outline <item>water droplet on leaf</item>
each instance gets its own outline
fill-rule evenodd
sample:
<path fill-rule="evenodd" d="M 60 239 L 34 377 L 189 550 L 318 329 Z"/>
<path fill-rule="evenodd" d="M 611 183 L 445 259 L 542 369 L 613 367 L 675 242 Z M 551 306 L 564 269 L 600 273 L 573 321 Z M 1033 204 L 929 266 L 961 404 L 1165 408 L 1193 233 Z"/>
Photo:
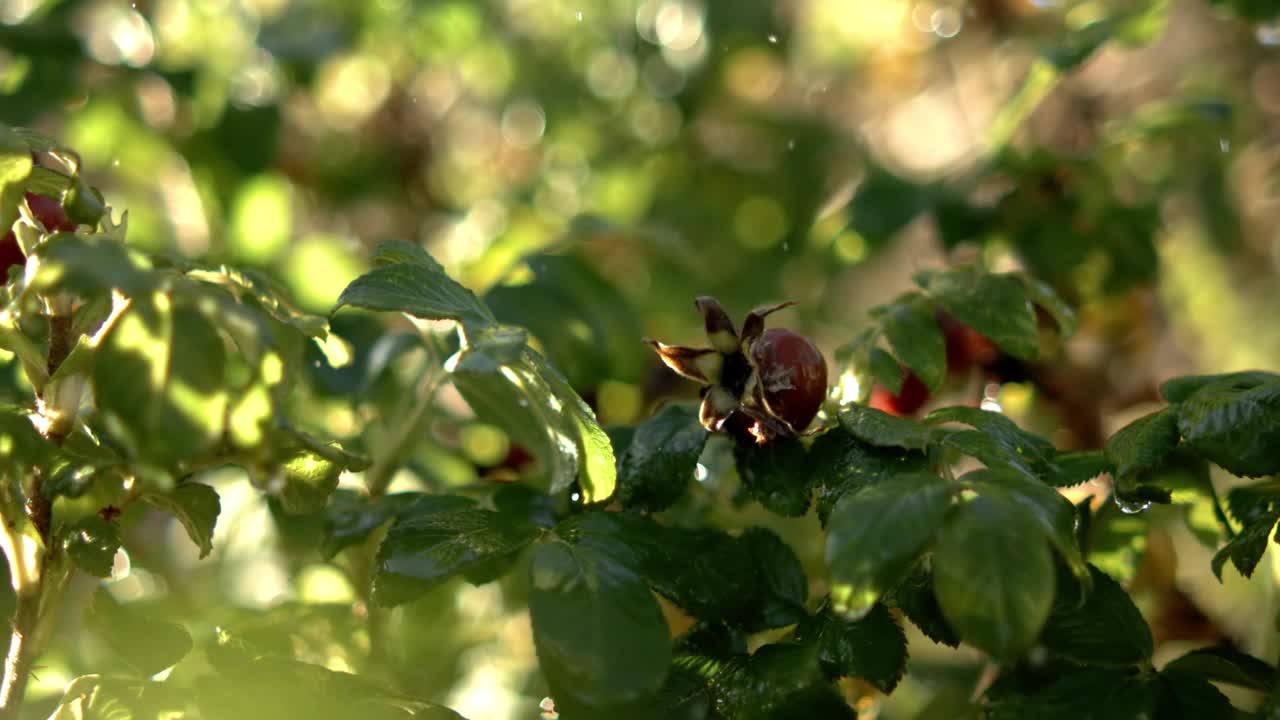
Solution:
<path fill-rule="evenodd" d="M 1145 500 L 1126 500 L 1116 495 L 1115 500 L 1117 506 L 1123 513 L 1130 514 L 1137 514 L 1147 510 L 1151 506 L 1152 502 Z"/>

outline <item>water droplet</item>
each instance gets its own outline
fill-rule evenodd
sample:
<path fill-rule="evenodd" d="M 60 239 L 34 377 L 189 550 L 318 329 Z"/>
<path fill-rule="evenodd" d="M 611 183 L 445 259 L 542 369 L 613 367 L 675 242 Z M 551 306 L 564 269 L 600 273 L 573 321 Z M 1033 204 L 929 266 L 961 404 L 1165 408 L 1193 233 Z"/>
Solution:
<path fill-rule="evenodd" d="M 1230 140 L 1224 138 L 1220 138 L 1219 143 L 1220 148 L 1223 153 L 1229 152 L 1231 145 Z"/>
<path fill-rule="evenodd" d="M 579 501 L 581 496 L 579 493 L 575 492 L 573 493 L 572 493 L 570 497 L 571 501 L 575 502 Z"/>
<path fill-rule="evenodd" d="M 694 476 L 698 482 L 703 482 L 709 477 L 709 469 L 703 464 L 699 462 L 696 466 Z"/>
<path fill-rule="evenodd" d="M 1145 511 L 1153 504 L 1149 501 L 1143 500 L 1126 500 L 1116 495 L 1115 500 L 1117 506 L 1123 513 L 1130 514 L 1137 514 Z"/>
<path fill-rule="evenodd" d="M 787 144 L 787 150 L 791 151 L 795 149 L 796 145 L 796 139 L 790 139 Z"/>
<path fill-rule="evenodd" d="M 832 587 L 830 594 L 832 602 L 831 607 L 836 614 L 849 621 L 856 621 L 862 619 L 872 610 L 879 598 L 880 593 L 873 588 L 856 588 L 852 585 L 846 584 L 838 584 Z"/>
<path fill-rule="evenodd" d="M 773 34 L 769 34 L 767 39 L 770 44 L 778 44 L 778 36 Z"/>
<path fill-rule="evenodd" d="M 583 21 L 583 12 L 579 10 L 576 14 L 576 19 L 579 23 Z"/>

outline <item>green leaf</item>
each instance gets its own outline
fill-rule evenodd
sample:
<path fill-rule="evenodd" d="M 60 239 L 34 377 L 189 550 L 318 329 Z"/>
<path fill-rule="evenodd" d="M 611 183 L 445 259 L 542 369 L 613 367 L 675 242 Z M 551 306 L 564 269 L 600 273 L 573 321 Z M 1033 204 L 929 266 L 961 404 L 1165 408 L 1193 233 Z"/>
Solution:
<path fill-rule="evenodd" d="M 577 480 L 587 503 L 601 502 L 611 496 L 615 488 L 617 468 L 608 436 L 598 423 L 593 412 L 560 375 L 541 356 L 525 345 L 522 332 L 512 333 L 506 328 L 491 328 L 482 333 L 468 336 L 468 344 L 446 363 L 456 387 L 481 419 L 499 426 L 543 463 L 547 478 L 546 488 L 553 493 L 565 490 Z"/>
<path fill-rule="evenodd" d="M 237 720 L 243 718 L 263 718 L 305 717 L 320 720 L 352 718 L 367 718 L 371 720 L 402 720 L 408 716 L 419 720 L 462 720 L 461 716 L 445 707 L 391 690 L 361 675 L 333 671 L 288 657 L 266 654 L 223 632 L 216 645 L 206 648 L 206 654 L 215 672 L 202 676 L 196 684 L 194 700 L 202 718 L 209 720 Z"/>
<path fill-rule="evenodd" d="M 1084 668 L 1060 677 L 1047 686 L 1031 694 L 1015 692 L 988 693 L 987 720 L 1025 720 L 1030 717 L 1039 720 L 1132 720 L 1143 717 L 1153 717 L 1159 686 L 1146 676 L 1110 668 Z"/>
<path fill-rule="evenodd" d="M 870 445 L 852 436 L 842 428 L 836 427 L 817 437 L 809 448 L 807 465 L 811 473 L 811 481 L 817 491 L 815 503 L 819 518 L 825 527 L 828 522 L 830 514 L 837 501 L 846 494 L 889 479 L 896 476 L 928 471 L 931 467 L 926 454 L 895 447 L 880 448 Z"/>
<path fill-rule="evenodd" d="M 1176 405 L 1178 428 L 1186 442 L 1201 455 L 1234 474 L 1246 477 L 1255 477 L 1280 472 L 1280 455 L 1274 451 L 1280 443 L 1280 376 L 1238 375 L 1229 376 L 1201 387 Z"/>
<path fill-rule="evenodd" d="M 177 518 L 191 539 L 200 549 L 200 558 L 204 558 L 211 552 L 213 534 L 217 519 L 221 509 L 220 499 L 216 491 L 210 486 L 193 482 L 184 482 L 168 493 L 147 492 L 143 495 L 143 499 Z"/>
<path fill-rule="evenodd" d="M 1160 693 L 1155 714 L 1162 720 L 1200 720 L 1204 718 L 1230 718 L 1235 716 L 1235 710 L 1226 696 L 1206 679 L 1198 675 L 1177 669 L 1171 670 L 1167 668 L 1159 673 Z"/>
<path fill-rule="evenodd" d="M 953 488 L 936 476 L 921 473 L 899 477 L 847 495 L 836 504 L 830 519 L 826 548 L 826 560 L 831 572 L 833 605 L 836 611 L 855 618 L 870 611 L 879 597 L 903 577 L 932 538 L 951 506 Z"/>
<path fill-rule="evenodd" d="M 332 494 L 329 504 L 324 508 L 324 539 L 321 553 L 327 558 L 332 558 L 343 549 L 364 542 L 380 527 L 394 518 L 402 511 L 423 496 L 419 493 L 398 493 L 382 496 L 374 500 L 354 490 L 340 488 Z"/>
<path fill-rule="evenodd" d="M 415 598 L 449 577 L 514 554 L 536 539 L 541 531 L 536 525 L 481 508 L 466 497 L 447 496 L 424 496 L 404 509 L 389 530 L 377 554 L 373 588 L 374 601 L 385 606 L 398 605 Z"/>
<path fill-rule="evenodd" d="M 115 556 L 121 545 L 121 536 L 117 526 L 107 522 L 97 515 L 88 515 L 66 529 L 63 534 L 63 547 L 75 565 L 88 574 L 98 577 L 110 577 Z"/>
<path fill-rule="evenodd" d="M 1052 612 L 1041 637 L 1041 642 L 1053 653 L 1085 665 L 1127 667 L 1150 660 L 1153 650 L 1153 642 L 1150 630 L 1144 618 L 1129 596 L 1116 581 L 1091 565 L 1092 589 L 1083 605 L 1079 601 L 1079 589 L 1062 585 L 1070 580 L 1069 576 L 1059 575 L 1059 588 Z"/>
<path fill-rule="evenodd" d="M 1263 692 L 1271 692 L 1276 686 L 1276 668 L 1264 661 L 1226 645 L 1220 645 L 1191 651 L 1168 663 L 1164 668 L 1164 672 L 1175 672 L 1192 674 L 1213 682 L 1220 682 Z"/>
<path fill-rule="evenodd" d="M 1047 472 L 1044 479 L 1046 483 L 1059 488 L 1079 485 L 1112 470 L 1112 466 L 1101 451 L 1072 451 L 1055 453 L 1049 461 Z"/>
<path fill-rule="evenodd" d="M 792 549 L 779 537 L 765 528 L 753 527 L 746 530 L 734 542 L 733 550 L 741 560 L 739 567 L 749 567 L 748 581 L 744 583 L 750 587 L 746 609 L 738 618 L 731 618 L 745 629 L 752 632 L 791 625 L 806 617 L 805 606 L 808 595 L 808 577 Z"/>
<path fill-rule="evenodd" d="M 136 297 L 155 290 L 161 276 L 151 268 L 151 263 L 139 253 L 103 234 L 87 235 L 59 233 L 50 237 L 38 246 L 34 254 L 40 258 L 39 270 L 33 282 L 35 289 L 45 292 L 67 289 L 88 295 L 115 289 L 130 297 Z"/>
<path fill-rule="evenodd" d="M 939 193 L 933 186 L 915 183 L 897 176 L 878 164 L 872 164 L 868 170 L 866 176 L 858 187 L 850 204 L 851 228 L 874 246 L 886 242 L 921 213 L 931 208 Z"/>
<path fill-rule="evenodd" d="M 88 618 L 90 626 L 106 640 L 107 644 L 141 676 L 148 677 L 176 664 L 194 648 L 192 638 L 183 626 L 175 623 L 158 620 L 149 613 L 144 614 L 119 605 L 105 588 L 99 588 L 94 595 Z"/>
<path fill-rule="evenodd" d="M 1163 398 L 1170 404 L 1177 404 L 1185 401 L 1202 388 L 1214 385 L 1231 387 L 1235 385 L 1256 386 L 1274 382 L 1278 377 L 1273 373 L 1262 371 L 1243 371 L 1234 373 L 1205 375 L 1185 376 L 1171 379 L 1163 383 L 1159 389 Z"/>
<path fill-rule="evenodd" d="M 1116 467 L 1117 476 L 1130 476 L 1155 469 L 1178 444 L 1180 440 L 1177 414 L 1172 406 L 1133 421 L 1113 435 L 1107 442 L 1105 449 L 1106 459 Z"/>
<path fill-rule="evenodd" d="M 1077 543 L 1075 528 L 1076 515 L 1074 506 L 1055 489 L 1019 474 L 988 470 L 970 472 L 961 479 L 972 483 L 980 493 L 987 488 L 995 488 L 1006 493 L 1024 512 L 1027 517 L 1035 522 L 1077 578 L 1088 587 L 1090 580 L 1090 573 Z"/>
<path fill-rule="evenodd" d="M 1023 283 L 1016 276 L 990 274 L 973 267 L 961 267 L 943 272 L 921 273 L 916 281 L 949 313 L 962 323 L 969 326 L 1017 358 L 1027 360 L 1034 359 L 1039 353 L 1039 331 L 1036 318 Z"/>
<path fill-rule="evenodd" d="M 932 390 L 936 390 L 946 377 L 946 356 L 944 335 L 936 319 L 933 303 L 918 293 L 913 292 L 902 295 L 892 303 L 872 310 L 870 315 L 879 321 L 886 337 L 898 359 L 918 376 L 922 382 Z"/>
<path fill-rule="evenodd" d="M 972 431 L 934 430 L 935 434 L 942 435 L 942 444 L 978 459 L 989 468 L 1014 472 L 1039 482 L 1053 477 L 1053 459 L 1057 454 L 1055 448 L 1048 441 L 1020 428 L 1011 420 L 1002 414 L 977 408 L 956 406 L 937 409 L 924 418 L 924 425 L 936 425 L 947 422 L 964 423 L 977 429 Z"/>
<path fill-rule="evenodd" d="M 330 496 L 338 486 L 340 475 L 344 469 L 343 465 L 309 450 L 305 449 L 298 451 L 291 457 L 281 463 L 281 475 L 283 482 L 279 491 L 279 497 L 284 508 L 287 512 L 295 514 L 312 514 L 324 509 Z"/>
<path fill-rule="evenodd" d="M 792 624 L 804 617 L 808 586 L 807 576 L 791 549 L 776 536 L 763 528 L 750 528 L 737 538 L 716 530 L 666 527 L 651 518 L 627 512 L 588 512 L 566 520 L 556 527 L 555 533 L 568 542 L 616 562 L 647 582 L 653 589 L 700 620 L 729 622 L 755 631 Z"/>
<path fill-rule="evenodd" d="M 33 168 L 31 155 L 26 143 L 6 126 L 0 125 L 0 230 L 7 232 L 18 216 L 17 206 L 21 200 L 26 180 Z"/>
<path fill-rule="evenodd" d="M 80 676 L 68 683 L 62 699 L 48 720 L 83 720 L 87 718 L 110 720 L 132 720 L 136 718 L 178 717 L 186 710 L 189 700 L 188 694 L 168 683 L 140 680 L 134 677 L 95 675 Z"/>
<path fill-rule="evenodd" d="M 497 322 L 489 309 L 481 303 L 474 293 L 449 277 L 441 266 L 421 248 L 401 241 L 381 246 L 374 254 L 375 268 L 352 281 L 342 292 L 333 311 L 347 305 L 370 310 L 402 312 L 424 319 L 452 319 L 467 325 L 484 326 Z"/>
<path fill-rule="evenodd" d="M 1265 552 L 1272 537 L 1276 523 L 1280 518 L 1280 510 L 1246 525 L 1225 545 L 1217 552 L 1211 562 L 1211 566 L 1216 576 L 1221 580 L 1222 569 L 1228 558 L 1244 578 L 1250 577 Z"/>
<path fill-rule="evenodd" d="M 937 601 L 931 564 L 927 559 L 916 564 L 910 575 L 885 596 L 885 602 L 901 610 L 922 633 L 934 642 L 956 648 L 960 642 L 960 638 L 947 622 Z"/>
<path fill-rule="evenodd" d="M 1040 632 L 1052 609 L 1055 579 L 1051 556 L 1040 529 L 1023 512 L 1011 497 L 988 491 L 961 505 L 939 531 L 934 558 L 935 591 L 944 615 L 962 638 L 996 657 L 1005 658 L 1015 657 L 1030 647 Z"/>
<path fill-rule="evenodd" d="M 590 705 L 605 705 L 633 701 L 656 693 L 663 685 L 672 656 L 667 627 L 657 604 L 643 582 L 625 566 L 589 547 L 557 540 L 536 546 L 530 568 L 529 606 L 536 650 L 542 670 L 555 694 L 564 693 Z"/>
<path fill-rule="evenodd" d="M 1077 318 L 1075 313 L 1062 297 L 1057 294 L 1048 284 L 1029 276 L 1023 275 L 1022 279 L 1029 298 L 1033 304 L 1044 309 L 1054 320 L 1058 327 L 1059 339 L 1064 340 L 1073 335 L 1077 327 Z"/>
<path fill-rule="evenodd" d="M 227 392 L 227 351 L 222 337 L 203 315 L 187 304 L 162 293 L 137 298 L 117 321 L 99 351 L 98 361 L 93 366 L 91 378 L 98 409 L 105 417 L 112 436 L 123 444 L 132 456 L 164 467 L 195 460 L 210 454 L 221 441 L 226 428 L 229 403 Z"/>
<path fill-rule="evenodd" d="M 818 613 L 798 627 L 794 638 L 797 643 L 816 642 L 819 648 L 819 661 L 828 678 L 853 677 L 863 679 L 887 694 L 892 692 L 906 671 L 907 653 L 907 640 L 902 628 L 884 605 L 878 604 L 862 619 L 854 621 L 843 620 L 824 605 Z"/>
<path fill-rule="evenodd" d="M 854 437 L 876 446 L 897 447 L 920 450 L 924 449 L 929 443 L 929 429 L 910 419 L 897 417 L 876 409 L 857 404 L 843 406 L 839 412 L 839 423 Z"/>
<path fill-rule="evenodd" d="M 699 422 L 696 412 L 685 406 L 669 405 L 634 429 L 629 446 L 618 457 L 618 499 L 624 507 L 657 512 L 668 508 L 678 500 L 693 479 L 699 457 L 709 435 Z"/>
<path fill-rule="evenodd" d="M 793 438 L 779 437 L 769 444 L 762 446 L 735 445 L 734 454 L 743 489 L 771 512 L 788 517 L 797 517 L 805 514 L 810 506 L 811 498 L 810 474 L 806 460 L 806 449 L 802 443 Z"/>

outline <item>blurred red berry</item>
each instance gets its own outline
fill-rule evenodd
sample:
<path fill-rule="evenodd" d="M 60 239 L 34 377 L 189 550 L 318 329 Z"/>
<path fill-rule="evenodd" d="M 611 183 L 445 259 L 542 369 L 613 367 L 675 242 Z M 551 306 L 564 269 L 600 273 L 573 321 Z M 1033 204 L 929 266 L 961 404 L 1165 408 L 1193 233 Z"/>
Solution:
<path fill-rule="evenodd" d="M 8 268 L 14 265 L 24 266 L 26 258 L 19 245 L 13 232 L 11 231 L 0 237 L 0 283 L 7 277 L 6 272 Z"/>
<path fill-rule="evenodd" d="M 33 215 L 50 232 L 73 232 L 76 228 L 76 224 L 70 220 L 58 200 L 47 196 L 27 192 L 24 196 Z"/>
<path fill-rule="evenodd" d="M 913 373 L 908 371 L 905 376 L 901 392 L 895 395 L 886 388 L 878 384 L 873 387 L 868 404 L 871 407 L 896 416 L 912 415 L 926 403 L 930 395 L 927 386 Z"/>

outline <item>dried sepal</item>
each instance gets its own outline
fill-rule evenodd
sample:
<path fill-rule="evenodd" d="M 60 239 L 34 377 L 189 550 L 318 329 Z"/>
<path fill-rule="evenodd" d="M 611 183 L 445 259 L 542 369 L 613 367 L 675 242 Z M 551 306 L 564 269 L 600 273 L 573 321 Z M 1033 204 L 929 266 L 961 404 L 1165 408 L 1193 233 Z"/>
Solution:
<path fill-rule="evenodd" d="M 706 334 L 710 343 L 714 349 L 722 353 L 732 353 L 737 351 L 740 346 L 738 337 L 732 321 L 722 306 L 715 298 L 708 296 L 701 296 L 695 299 L 695 305 L 703 315 Z"/>
<path fill-rule="evenodd" d="M 719 380 L 724 359 L 717 351 L 707 348 L 696 348 L 674 345 L 670 345 L 646 338 L 645 342 L 654 347 L 664 364 L 680 375 L 703 384 L 713 384 Z"/>
<path fill-rule="evenodd" d="M 780 303 L 756 308 L 747 315 L 744 321 L 741 343 L 747 348 L 762 334 L 764 327 L 764 320 L 768 315 L 796 304 L 793 300 Z"/>
<path fill-rule="evenodd" d="M 715 432 L 721 430 L 725 422 L 739 408 L 739 400 L 723 387 L 716 385 L 712 385 L 705 389 L 699 411 L 699 421 L 708 431 Z"/>

